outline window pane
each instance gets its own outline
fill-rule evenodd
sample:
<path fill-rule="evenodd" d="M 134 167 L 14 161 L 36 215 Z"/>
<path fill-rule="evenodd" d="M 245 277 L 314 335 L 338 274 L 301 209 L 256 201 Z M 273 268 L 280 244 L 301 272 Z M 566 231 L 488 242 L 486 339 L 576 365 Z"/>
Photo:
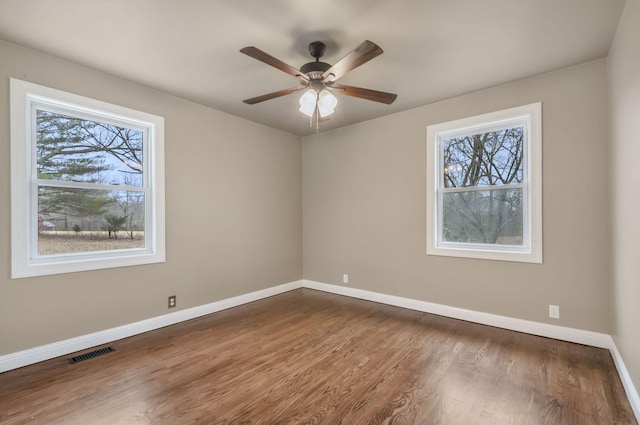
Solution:
<path fill-rule="evenodd" d="M 491 132 L 472 134 L 443 141 L 443 188 L 500 185 L 523 182 L 523 139 L 524 129 L 521 125 L 511 128 L 506 128 Z"/>
<path fill-rule="evenodd" d="M 523 246 L 523 193 L 521 188 L 513 189 L 477 190 L 461 192 L 443 193 L 443 199 L 442 236 L 443 242 L 478 243 Z"/>
<path fill-rule="evenodd" d="M 116 191 L 40 186 L 38 194 L 38 255 L 50 255 L 138 248 L 145 248 L 144 228 L 145 206 L 143 191 Z"/>
<path fill-rule="evenodd" d="M 43 179 L 111 184 L 134 186 L 142 186 L 143 158 L 143 135 L 142 131 L 64 115 L 44 110 L 37 110 L 36 138 L 37 142 L 37 166 L 38 178 Z"/>

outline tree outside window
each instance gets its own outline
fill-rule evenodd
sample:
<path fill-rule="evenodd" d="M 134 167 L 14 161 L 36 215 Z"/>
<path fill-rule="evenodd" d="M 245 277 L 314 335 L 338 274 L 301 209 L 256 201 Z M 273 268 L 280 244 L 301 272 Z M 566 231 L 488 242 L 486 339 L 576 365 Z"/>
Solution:
<path fill-rule="evenodd" d="M 49 226 L 39 226 L 38 237 L 38 255 L 65 254 L 75 252 L 141 248 L 145 247 L 144 230 L 145 209 L 143 185 L 144 131 L 54 112 L 41 107 L 36 110 L 37 165 L 38 189 L 38 217 Z M 117 240 L 120 230 L 128 234 L 128 241 Z M 109 186 L 119 188 L 112 191 Z"/>
<path fill-rule="evenodd" d="M 442 241 L 453 242 L 516 245 L 523 245 L 523 187 L 524 125 L 487 132 L 471 134 L 442 141 L 443 158 L 441 167 L 442 173 Z"/>

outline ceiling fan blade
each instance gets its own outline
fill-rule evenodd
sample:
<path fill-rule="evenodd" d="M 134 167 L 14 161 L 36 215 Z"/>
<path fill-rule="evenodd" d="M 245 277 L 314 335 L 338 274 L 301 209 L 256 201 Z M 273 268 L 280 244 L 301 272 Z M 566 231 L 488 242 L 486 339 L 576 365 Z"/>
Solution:
<path fill-rule="evenodd" d="M 341 59 L 329 69 L 322 74 L 322 82 L 335 81 L 351 70 L 367 62 L 383 53 L 383 50 L 376 44 L 368 40 L 366 40 Z"/>
<path fill-rule="evenodd" d="M 296 92 L 305 88 L 306 87 L 298 87 L 290 88 L 273 92 L 252 98 L 247 99 L 243 100 L 244 103 L 252 105 L 261 102 L 283 96 Z"/>
<path fill-rule="evenodd" d="M 390 93 L 368 89 L 345 85 L 333 84 L 328 86 L 330 89 L 339 91 L 342 94 L 349 96 L 355 97 L 387 104 L 393 103 L 397 97 L 397 94 Z"/>
<path fill-rule="evenodd" d="M 276 68 L 283 71 L 292 76 L 301 78 L 306 81 L 310 80 L 306 75 L 302 73 L 297 69 L 272 56 L 261 50 L 253 46 L 249 46 L 241 49 L 240 48 L 240 52 L 260 61 Z"/>

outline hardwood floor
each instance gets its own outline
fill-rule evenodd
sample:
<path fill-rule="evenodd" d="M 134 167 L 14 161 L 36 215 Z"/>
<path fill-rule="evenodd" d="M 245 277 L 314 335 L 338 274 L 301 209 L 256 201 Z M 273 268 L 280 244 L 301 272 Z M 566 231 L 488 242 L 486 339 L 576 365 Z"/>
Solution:
<path fill-rule="evenodd" d="M 571 424 L 637 424 L 608 351 L 529 335 L 306 289 L 301 289 L 194 320 L 109 344 L 117 351 L 74 364 L 67 363 L 71 355 L 0 374 L 0 424 L 337 424 L 492 424 Z"/>

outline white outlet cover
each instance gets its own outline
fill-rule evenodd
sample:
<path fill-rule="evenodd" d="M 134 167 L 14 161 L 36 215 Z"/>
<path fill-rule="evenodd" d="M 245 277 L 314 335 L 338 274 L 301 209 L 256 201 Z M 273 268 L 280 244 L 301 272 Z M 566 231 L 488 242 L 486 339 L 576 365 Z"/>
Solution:
<path fill-rule="evenodd" d="M 549 305 L 549 317 L 552 318 L 559 319 L 560 315 L 559 306 L 555 305 Z"/>
<path fill-rule="evenodd" d="M 349 278 L 348 274 L 343 274 L 343 283 L 346 284 L 348 283 L 349 279 Z"/>

